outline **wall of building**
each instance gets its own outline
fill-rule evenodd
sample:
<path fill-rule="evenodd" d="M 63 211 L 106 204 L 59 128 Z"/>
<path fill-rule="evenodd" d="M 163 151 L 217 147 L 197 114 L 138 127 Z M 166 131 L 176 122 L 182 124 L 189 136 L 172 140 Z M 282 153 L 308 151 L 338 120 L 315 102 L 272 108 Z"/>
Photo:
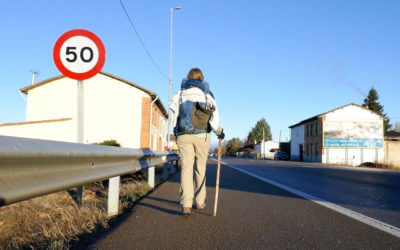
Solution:
<path fill-rule="evenodd" d="M 101 142 L 107 140 L 116 140 L 120 143 L 122 147 L 135 148 L 141 148 L 142 116 L 143 108 L 142 101 L 144 97 L 150 99 L 149 94 L 142 90 L 116 79 L 100 73 L 90 79 L 83 81 L 84 93 L 84 143 L 90 143 Z M 15 128 L 11 128 L 3 129 L 4 133 L 11 131 L 17 136 L 24 136 L 32 138 L 42 138 L 76 142 L 77 92 L 77 81 L 64 77 L 29 90 L 27 98 L 27 110 L 26 115 L 27 121 L 35 121 L 55 119 L 66 117 L 72 118 L 67 127 L 62 127 L 58 128 L 60 135 L 55 134 L 51 131 L 46 129 L 49 125 L 37 124 L 39 125 L 32 125 L 36 130 L 31 130 L 21 131 Z M 153 123 L 156 127 L 154 140 L 156 149 L 162 149 L 165 142 L 165 132 L 160 128 L 165 127 L 165 118 L 156 104 L 154 104 Z M 41 125 L 44 129 L 38 129 Z"/>
<path fill-rule="evenodd" d="M 360 122 L 365 121 L 365 122 L 376 121 L 382 121 L 382 118 L 378 115 L 376 114 L 372 111 L 367 110 L 354 105 L 350 105 L 339 109 L 329 112 L 324 115 L 324 120 L 327 121 L 356 121 Z"/>
<path fill-rule="evenodd" d="M 293 160 L 297 161 L 300 160 L 300 145 L 303 145 L 303 158 L 304 156 L 304 125 L 301 125 L 294 127 L 291 129 L 291 133 L 290 148 L 291 146 L 290 155 L 290 159 Z"/>
<path fill-rule="evenodd" d="M 398 167 L 400 167 L 400 141 L 386 141 L 384 142 L 385 154 L 385 163 L 388 164 Z"/>
<path fill-rule="evenodd" d="M 354 148 L 354 149 L 350 148 L 346 148 L 334 149 L 330 148 L 324 150 L 325 152 L 322 157 L 322 163 L 333 164 L 348 165 L 355 166 L 359 165 L 364 162 L 378 162 L 383 163 L 385 155 L 383 149 Z"/>
<path fill-rule="evenodd" d="M 148 94 L 137 88 L 115 79 L 102 74 L 98 74 L 94 77 L 84 81 L 84 139 L 85 143 L 89 143 L 100 142 L 113 139 L 118 141 L 122 147 L 135 148 L 140 148 L 142 107 L 142 97 L 148 97 Z"/>
<path fill-rule="evenodd" d="M 153 106 L 152 117 L 152 131 L 150 144 L 152 149 L 157 150 L 163 150 L 166 143 L 166 118 L 158 107 L 154 102 Z M 149 128 L 150 120 L 150 111 L 151 101 L 152 101 L 150 97 L 144 97 L 142 100 L 142 114 L 141 141 L 141 148 L 149 148 L 149 140 L 150 126 Z"/>
<path fill-rule="evenodd" d="M 274 141 L 266 141 L 265 140 L 264 145 L 262 143 L 254 145 L 254 150 L 258 152 L 261 157 L 263 157 L 263 152 L 265 153 L 264 156 L 264 158 L 271 159 L 273 159 L 275 154 L 275 152 L 269 152 L 273 149 L 279 149 L 279 143 Z M 265 146 L 265 150 L 264 152 L 264 148 Z"/>
<path fill-rule="evenodd" d="M 70 142 L 76 142 L 76 129 L 75 122 L 71 119 L 61 119 L 57 121 L 40 122 L 30 123 L 22 123 L 10 125 L 0 125 L 0 135 L 21 137 L 30 138 L 49 140 L 63 141 Z"/>
<path fill-rule="evenodd" d="M 317 162 L 321 162 L 322 158 L 322 123 L 321 119 L 317 119 L 312 121 L 311 121 L 304 124 L 304 161 Z"/>
<path fill-rule="evenodd" d="M 26 116 L 26 121 L 36 121 L 62 118 L 69 117 L 75 119 L 77 106 L 77 81 L 66 77 L 45 84 L 39 87 L 31 89 L 28 93 L 27 97 Z"/>
<path fill-rule="evenodd" d="M 335 164 L 351 165 L 355 166 L 360 164 L 364 162 L 378 162 L 383 163 L 385 158 L 384 148 L 325 148 L 323 151 L 322 159 L 322 163 Z M 323 119 L 323 125 L 325 121 L 331 122 L 382 122 L 382 118 L 378 115 L 370 111 L 360 107 L 354 105 L 350 105 L 333 111 L 326 114 Z M 383 130 L 381 137 L 383 141 Z"/>

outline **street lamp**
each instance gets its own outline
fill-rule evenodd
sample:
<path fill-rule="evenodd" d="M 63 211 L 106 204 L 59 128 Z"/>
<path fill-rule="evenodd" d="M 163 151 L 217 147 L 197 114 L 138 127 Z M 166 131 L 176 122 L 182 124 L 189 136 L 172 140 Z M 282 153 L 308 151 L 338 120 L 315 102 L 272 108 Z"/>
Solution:
<path fill-rule="evenodd" d="M 179 10 L 182 8 L 180 7 L 174 7 L 170 9 L 170 49 L 169 68 L 169 91 L 167 107 L 168 109 L 168 115 L 167 134 L 167 146 L 169 150 L 170 148 L 170 111 L 168 107 L 168 103 L 169 103 L 171 97 L 172 81 L 172 44 L 173 38 L 172 40 L 173 34 L 173 11 L 175 10 Z"/>

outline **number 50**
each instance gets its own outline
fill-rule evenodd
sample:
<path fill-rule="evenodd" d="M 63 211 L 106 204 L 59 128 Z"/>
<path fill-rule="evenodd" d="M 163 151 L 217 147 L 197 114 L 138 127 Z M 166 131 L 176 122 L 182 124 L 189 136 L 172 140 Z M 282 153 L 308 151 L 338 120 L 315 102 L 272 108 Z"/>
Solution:
<path fill-rule="evenodd" d="M 80 51 L 79 56 L 80 54 L 80 58 L 83 62 L 87 63 L 93 60 L 93 50 L 89 47 L 83 47 Z M 69 62 L 75 62 L 77 59 L 76 47 L 67 47 L 66 50 L 66 55 L 71 57 L 68 57 L 65 59 Z M 86 59 L 85 57 L 85 53 L 84 53 L 87 49 L 89 55 Z"/>

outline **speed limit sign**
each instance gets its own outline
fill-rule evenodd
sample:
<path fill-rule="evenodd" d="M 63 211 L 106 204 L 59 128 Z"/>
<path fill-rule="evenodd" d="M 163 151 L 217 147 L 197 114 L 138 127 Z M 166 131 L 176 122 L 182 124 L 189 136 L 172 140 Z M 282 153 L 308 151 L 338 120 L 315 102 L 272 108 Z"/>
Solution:
<path fill-rule="evenodd" d="M 62 74 L 70 78 L 81 81 L 90 78 L 100 72 L 105 62 L 105 48 L 101 40 L 93 33 L 89 31 L 81 29 L 74 29 L 76 30 L 71 30 L 63 34 L 56 42 L 53 51 L 53 57 L 56 66 Z"/>

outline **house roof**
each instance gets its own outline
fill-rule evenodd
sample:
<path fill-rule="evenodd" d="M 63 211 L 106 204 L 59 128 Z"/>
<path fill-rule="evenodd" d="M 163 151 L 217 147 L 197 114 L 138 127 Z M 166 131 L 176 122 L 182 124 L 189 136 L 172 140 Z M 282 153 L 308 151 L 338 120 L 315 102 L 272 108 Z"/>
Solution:
<path fill-rule="evenodd" d="M 151 96 L 152 100 L 153 100 L 158 96 L 156 93 L 149 90 L 132 82 L 114 75 L 106 72 L 102 71 L 98 73 L 117 80 L 143 91 Z M 53 81 L 61 79 L 65 77 L 64 75 L 60 75 L 60 76 L 53 77 L 34 84 L 32 85 L 21 88 L 20 91 L 25 94 L 26 94 L 31 90 L 40 86 L 44 85 Z M 162 103 L 159 98 L 158 100 L 157 98 L 156 104 L 164 115 L 168 118 L 168 114 Z"/>
<path fill-rule="evenodd" d="M 57 122 L 61 122 L 65 121 L 72 120 L 72 118 L 62 118 L 58 119 L 47 120 L 33 121 L 22 122 L 14 123 L 8 123 L 0 124 L 0 127 L 5 126 L 9 126 L 24 125 L 31 124 L 46 123 Z"/>
<path fill-rule="evenodd" d="M 379 116 L 384 119 L 385 117 L 382 115 L 378 114 L 371 110 L 365 107 L 354 103 L 352 103 L 342 106 L 339 107 L 318 115 L 311 117 L 293 125 L 289 126 L 289 128 L 292 128 L 309 122 L 320 119 L 321 118 L 325 115 L 331 112 L 344 108 L 348 106 L 356 106 L 360 108 L 364 109 L 374 114 Z"/>

